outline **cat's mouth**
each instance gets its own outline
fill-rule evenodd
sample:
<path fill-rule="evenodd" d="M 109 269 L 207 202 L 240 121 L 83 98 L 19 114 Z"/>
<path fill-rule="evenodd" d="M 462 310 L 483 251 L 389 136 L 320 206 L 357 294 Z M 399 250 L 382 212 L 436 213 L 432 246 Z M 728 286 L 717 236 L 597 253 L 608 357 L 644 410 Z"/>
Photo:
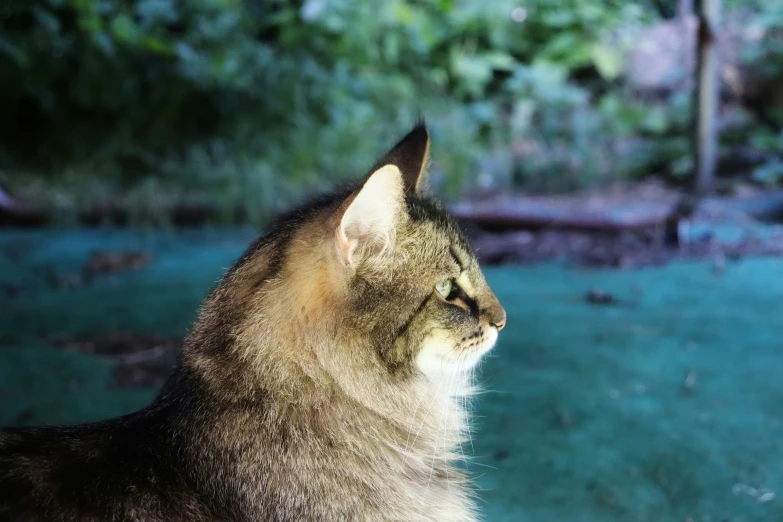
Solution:
<path fill-rule="evenodd" d="M 479 358 L 492 348 L 496 342 L 498 335 L 498 329 L 492 326 L 481 327 L 471 335 L 463 338 L 456 344 L 454 351 L 458 359 L 466 358 L 466 360 L 477 359 L 473 363 L 477 362 Z"/>
<path fill-rule="evenodd" d="M 498 335 L 498 329 L 493 326 L 481 326 L 472 334 L 455 339 L 449 332 L 437 332 L 424 342 L 416 359 L 416 365 L 423 373 L 431 378 L 440 378 L 470 371 L 480 361 L 483 355 L 493 348 L 497 341 Z"/>

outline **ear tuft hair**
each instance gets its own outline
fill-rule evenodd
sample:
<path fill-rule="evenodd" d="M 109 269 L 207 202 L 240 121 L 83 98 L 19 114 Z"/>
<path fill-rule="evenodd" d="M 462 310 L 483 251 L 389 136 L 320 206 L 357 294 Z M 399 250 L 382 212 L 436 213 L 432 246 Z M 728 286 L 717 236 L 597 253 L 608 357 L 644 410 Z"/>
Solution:
<path fill-rule="evenodd" d="M 420 195 L 426 191 L 428 182 L 427 170 L 429 158 L 430 138 L 425 124 L 422 120 L 382 158 L 377 162 L 373 171 L 385 165 L 394 165 L 402 172 L 405 194 Z"/>

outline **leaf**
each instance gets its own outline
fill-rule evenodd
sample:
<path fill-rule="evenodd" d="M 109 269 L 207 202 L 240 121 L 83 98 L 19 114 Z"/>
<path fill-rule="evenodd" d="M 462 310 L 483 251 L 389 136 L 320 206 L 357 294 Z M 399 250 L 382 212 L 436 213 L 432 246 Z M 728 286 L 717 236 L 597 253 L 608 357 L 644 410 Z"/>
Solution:
<path fill-rule="evenodd" d="M 98 31 L 93 34 L 93 42 L 96 47 L 105 55 L 110 56 L 115 54 L 116 48 L 114 41 L 109 34 L 105 31 Z"/>
<path fill-rule="evenodd" d="M 402 1 L 397 1 L 393 3 L 391 11 L 395 19 L 395 21 L 403 25 L 407 25 L 416 23 L 418 13 L 416 11 L 413 7 Z"/>
<path fill-rule="evenodd" d="M 547 43 L 537 54 L 536 60 L 548 61 L 565 67 L 571 69 L 583 66 L 592 62 L 592 48 L 589 43 L 585 41 L 585 35 L 579 33 L 574 31 L 565 31 L 550 39 Z"/>
<path fill-rule="evenodd" d="M 563 28 L 573 24 L 577 23 L 577 14 L 574 9 L 564 8 L 559 8 L 545 13 L 542 18 L 545 23 L 556 29 Z"/>
<path fill-rule="evenodd" d="M 25 67 L 29 64 L 29 60 L 23 49 L 6 39 L 0 35 L 0 55 L 5 55 L 9 57 L 20 67 Z"/>
<path fill-rule="evenodd" d="M 40 27 L 42 27 L 45 31 L 51 35 L 55 35 L 59 33 L 60 29 L 60 23 L 56 16 L 46 10 L 36 7 L 34 7 L 32 11 L 36 21 Z"/>
<path fill-rule="evenodd" d="M 77 12 L 80 11 L 86 13 L 90 13 L 94 12 L 96 2 L 93 0 L 69 0 L 71 5 Z"/>
<path fill-rule="evenodd" d="M 172 56 L 175 54 L 174 47 L 169 43 L 158 38 L 150 36 L 142 38 L 142 46 L 147 50 L 155 54 L 166 56 Z"/>
<path fill-rule="evenodd" d="M 642 124 L 643 128 L 653 133 L 662 134 L 668 131 L 670 127 L 670 123 L 665 109 L 659 106 L 651 108 L 647 114 L 643 117 Z"/>
<path fill-rule="evenodd" d="M 783 161 L 777 158 L 776 158 L 762 164 L 754 169 L 752 175 L 753 180 L 768 185 L 773 185 L 779 183 L 783 178 Z"/>
<path fill-rule="evenodd" d="M 161 20 L 169 23 L 173 23 L 180 19 L 173 0 L 137 0 L 135 7 L 135 11 L 137 16 L 142 19 L 142 24 L 146 21 L 154 21 Z"/>
<path fill-rule="evenodd" d="M 324 0 L 305 0 L 300 10 L 300 16 L 303 21 L 312 23 L 318 21 L 318 19 L 322 17 L 327 8 L 327 2 Z"/>
<path fill-rule="evenodd" d="M 517 62 L 510 54 L 500 51 L 492 51 L 494 52 L 483 53 L 480 57 L 488 62 L 494 69 L 508 71 L 513 70 Z"/>
<path fill-rule="evenodd" d="M 89 33 L 93 33 L 102 30 L 104 25 L 102 20 L 99 16 L 92 14 L 86 14 L 79 17 L 79 26 L 84 32 Z"/>
<path fill-rule="evenodd" d="M 614 49 L 606 45 L 600 43 L 593 46 L 592 51 L 592 60 L 598 71 L 605 80 L 614 80 L 622 73 L 622 57 L 620 53 Z"/>
<path fill-rule="evenodd" d="M 439 0 L 435 3 L 438 10 L 445 14 L 452 10 L 454 7 L 454 0 Z"/>
<path fill-rule="evenodd" d="M 382 42 L 383 52 L 385 61 L 391 64 L 397 64 L 400 54 L 400 49 L 401 47 L 398 34 L 391 32 L 383 36 Z"/>
<path fill-rule="evenodd" d="M 492 76 L 492 67 L 489 61 L 473 55 L 469 55 L 462 51 L 458 51 L 453 54 L 452 59 L 451 66 L 453 74 L 461 80 L 460 84 L 467 93 L 474 95 L 480 95 L 485 86 Z"/>
<path fill-rule="evenodd" d="M 124 13 L 120 13 L 112 20 L 110 25 L 111 33 L 115 40 L 119 42 L 126 43 L 134 41 L 136 39 L 138 31 L 135 23 L 131 17 Z"/>

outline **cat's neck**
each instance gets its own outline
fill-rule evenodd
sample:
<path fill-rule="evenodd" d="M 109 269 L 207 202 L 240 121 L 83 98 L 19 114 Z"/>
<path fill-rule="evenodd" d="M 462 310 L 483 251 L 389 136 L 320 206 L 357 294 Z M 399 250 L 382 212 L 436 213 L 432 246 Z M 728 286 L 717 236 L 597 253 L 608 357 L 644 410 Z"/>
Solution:
<path fill-rule="evenodd" d="M 366 426 L 363 432 L 403 455 L 412 454 L 425 459 L 429 456 L 449 460 L 458 456 L 459 446 L 467 432 L 469 423 L 465 406 L 473 391 L 472 376 L 468 373 L 426 375 L 418 371 L 404 375 L 391 375 L 381 362 L 367 357 L 368 347 L 349 337 L 336 334 L 327 341 L 308 339 L 289 330 L 281 333 L 262 329 L 257 325 L 232 339 L 243 346 L 224 346 L 219 358 L 211 355 L 201 346 L 188 346 L 183 356 L 183 369 L 198 377 L 214 400 L 251 405 L 261 396 L 264 401 L 263 408 L 273 408 L 279 411 L 300 411 L 304 413 L 291 418 L 306 420 L 318 417 L 321 424 L 330 424 L 342 430 L 347 425 Z"/>

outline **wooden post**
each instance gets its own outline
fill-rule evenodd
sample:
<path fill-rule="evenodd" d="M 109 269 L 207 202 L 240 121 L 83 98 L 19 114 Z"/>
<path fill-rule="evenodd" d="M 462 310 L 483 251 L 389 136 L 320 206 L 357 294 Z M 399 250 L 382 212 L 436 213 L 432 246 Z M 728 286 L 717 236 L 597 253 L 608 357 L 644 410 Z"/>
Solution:
<path fill-rule="evenodd" d="M 711 192 L 714 187 L 714 176 L 717 159 L 717 118 L 720 83 L 717 44 L 722 0 L 699 0 L 698 11 L 696 89 L 696 98 L 695 169 L 696 173 L 695 192 L 697 196 L 702 196 Z"/>
<path fill-rule="evenodd" d="M 694 0 L 680 0 L 678 6 L 678 14 L 681 19 L 685 19 L 693 14 Z"/>

